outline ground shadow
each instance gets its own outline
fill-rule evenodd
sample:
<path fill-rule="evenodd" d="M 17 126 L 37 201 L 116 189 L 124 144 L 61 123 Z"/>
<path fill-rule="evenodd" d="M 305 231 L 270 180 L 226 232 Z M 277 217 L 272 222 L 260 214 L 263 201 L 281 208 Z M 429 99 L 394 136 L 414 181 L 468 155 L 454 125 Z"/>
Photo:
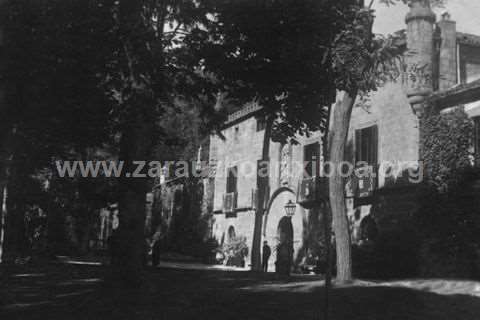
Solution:
<path fill-rule="evenodd" d="M 152 269 L 147 275 L 146 284 L 143 288 L 111 289 L 116 286 L 104 285 L 97 286 L 93 292 L 69 299 L 62 305 L 55 304 L 23 308 L 8 312 L 4 310 L 1 319 L 166 319 L 277 319 L 322 319 L 324 291 L 320 277 L 296 276 L 289 278 L 279 278 L 274 274 L 262 274 L 246 272 L 207 271 L 163 269 Z M 480 312 L 480 298 L 468 295 L 442 295 L 424 291 L 397 287 L 373 286 L 360 285 L 336 288 L 332 291 L 331 304 L 331 319 L 359 319 L 378 320 L 401 319 L 424 319 L 428 320 L 457 319 L 469 320 L 477 319 Z M 94 276 L 89 272 L 88 277 Z M 62 270 L 53 270 L 58 273 Z"/>

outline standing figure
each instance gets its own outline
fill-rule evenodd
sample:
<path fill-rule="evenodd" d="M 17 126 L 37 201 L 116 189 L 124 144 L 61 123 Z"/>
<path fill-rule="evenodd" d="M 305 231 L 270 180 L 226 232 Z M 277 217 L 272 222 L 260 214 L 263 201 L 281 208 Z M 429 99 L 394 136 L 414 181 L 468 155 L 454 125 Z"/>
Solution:
<path fill-rule="evenodd" d="M 267 241 L 264 241 L 262 252 L 262 268 L 263 272 L 267 272 L 268 270 L 268 265 L 269 259 L 271 255 L 271 249 Z"/>

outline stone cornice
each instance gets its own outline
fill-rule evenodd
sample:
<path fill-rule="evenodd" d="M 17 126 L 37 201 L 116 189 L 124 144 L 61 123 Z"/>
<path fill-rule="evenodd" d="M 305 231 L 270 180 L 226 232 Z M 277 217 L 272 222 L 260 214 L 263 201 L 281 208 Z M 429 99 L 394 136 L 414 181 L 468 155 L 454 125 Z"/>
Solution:
<path fill-rule="evenodd" d="M 427 1 L 419 0 L 415 0 L 410 3 L 410 10 L 407 14 L 405 18 L 406 25 L 407 24 L 414 20 L 424 20 L 428 21 L 433 24 L 436 20 L 436 16 L 435 14 L 431 9 L 430 5 Z"/>
<path fill-rule="evenodd" d="M 240 109 L 228 115 L 227 120 L 224 124 L 224 128 L 229 127 L 244 120 L 253 116 L 260 112 L 263 108 L 262 106 L 258 105 L 258 103 L 249 103 Z"/>
<path fill-rule="evenodd" d="M 436 16 L 431 10 L 425 9 L 426 10 L 422 10 L 422 12 L 410 13 L 408 13 L 405 19 L 405 21 L 407 24 L 412 21 L 415 20 L 424 20 L 428 21 L 432 23 L 435 23 L 436 19 Z"/>
<path fill-rule="evenodd" d="M 436 92 L 431 95 L 427 98 L 427 102 L 431 105 L 435 106 L 440 109 L 443 109 L 460 105 L 480 100 L 480 79 L 472 82 L 458 85 L 448 89 Z"/>

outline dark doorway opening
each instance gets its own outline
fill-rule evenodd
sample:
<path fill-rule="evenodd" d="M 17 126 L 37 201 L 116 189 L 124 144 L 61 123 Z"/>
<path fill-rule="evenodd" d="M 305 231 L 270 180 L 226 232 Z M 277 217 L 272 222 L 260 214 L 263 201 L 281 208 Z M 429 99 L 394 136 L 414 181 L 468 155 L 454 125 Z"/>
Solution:
<path fill-rule="evenodd" d="M 291 221 L 291 217 L 282 217 L 279 222 L 277 230 L 277 237 L 278 241 L 277 248 L 277 252 L 276 271 L 277 273 L 289 275 L 292 267 L 293 257 L 293 226 Z"/>

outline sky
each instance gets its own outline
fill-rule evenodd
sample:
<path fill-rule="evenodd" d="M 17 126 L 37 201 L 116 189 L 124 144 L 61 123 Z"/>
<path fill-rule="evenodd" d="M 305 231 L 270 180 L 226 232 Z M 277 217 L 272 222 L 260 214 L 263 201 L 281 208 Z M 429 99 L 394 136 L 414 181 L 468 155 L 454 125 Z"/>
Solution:
<path fill-rule="evenodd" d="M 437 8 L 433 10 L 437 13 L 437 21 L 439 18 L 441 13 L 447 10 L 451 15 L 451 19 L 457 22 L 457 31 L 476 34 L 480 35 L 480 0 L 448 0 L 443 8 Z M 405 29 L 405 16 L 408 11 L 408 6 L 401 3 L 388 7 L 383 4 L 378 4 L 378 0 L 374 6 L 376 10 L 376 20 L 374 26 L 374 33 L 389 34 L 402 29 Z"/>

